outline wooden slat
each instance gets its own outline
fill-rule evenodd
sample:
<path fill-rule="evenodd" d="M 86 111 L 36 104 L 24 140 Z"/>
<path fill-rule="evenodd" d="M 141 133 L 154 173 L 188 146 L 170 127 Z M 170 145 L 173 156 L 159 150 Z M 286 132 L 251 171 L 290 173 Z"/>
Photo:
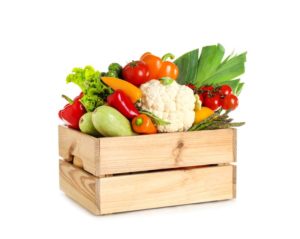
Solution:
<path fill-rule="evenodd" d="M 100 157 L 99 174 L 102 175 L 162 169 L 167 169 L 192 166 L 213 164 L 230 163 L 235 161 L 235 141 L 236 129 L 223 129 L 220 130 L 173 133 L 139 136 L 104 138 L 100 138 Z"/>
<path fill-rule="evenodd" d="M 83 168 L 94 175 L 99 176 L 98 170 L 99 168 L 99 150 L 100 140 L 94 137 L 84 134 L 80 132 L 63 126 L 59 126 L 59 156 L 68 161 L 72 161 L 73 157 L 76 156 L 82 160 Z"/>
<path fill-rule="evenodd" d="M 96 215 L 100 215 L 99 204 L 99 179 L 94 176 L 87 173 L 81 169 L 74 166 L 70 163 L 60 160 L 60 186 L 61 190 L 65 192 L 67 196 L 68 196 L 78 203 L 91 212 Z"/>
<path fill-rule="evenodd" d="M 100 192 L 101 214 L 105 214 L 143 209 L 169 206 L 203 202 L 230 199 L 234 197 L 233 186 L 233 166 L 216 166 L 181 170 L 174 170 L 159 172 L 145 173 L 122 176 L 116 176 L 105 178 L 101 178 L 99 188 Z"/>

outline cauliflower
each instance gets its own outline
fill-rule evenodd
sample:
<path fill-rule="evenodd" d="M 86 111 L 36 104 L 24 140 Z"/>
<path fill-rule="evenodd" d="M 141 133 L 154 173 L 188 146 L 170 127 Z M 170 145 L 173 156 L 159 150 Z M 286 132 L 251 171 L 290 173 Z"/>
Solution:
<path fill-rule="evenodd" d="M 157 126 L 159 132 L 170 132 L 185 131 L 189 129 L 192 125 L 194 121 L 195 113 L 194 111 L 196 98 L 195 100 L 193 91 L 188 87 L 183 85 L 179 85 L 176 81 L 173 81 L 165 83 L 158 80 L 152 80 L 140 86 L 142 93 L 141 105 L 142 109 L 149 111 L 165 121 L 169 122 L 170 124 Z"/>

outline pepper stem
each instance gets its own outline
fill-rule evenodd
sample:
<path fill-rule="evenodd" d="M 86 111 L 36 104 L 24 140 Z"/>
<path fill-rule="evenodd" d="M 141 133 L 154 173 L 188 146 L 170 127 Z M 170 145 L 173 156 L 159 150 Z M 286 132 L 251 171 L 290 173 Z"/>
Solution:
<path fill-rule="evenodd" d="M 73 104 L 74 102 L 72 99 L 65 95 L 62 95 L 63 98 L 69 102 L 69 104 Z"/>
<path fill-rule="evenodd" d="M 141 126 L 143 123 L 143 119 L 139 117 L 140 118 L 137 118 L 135 122 L 136 126 Z"/>
<path fill-rule="evenodd" d="M 168 53 L 166 54 L 161 58 L 163 62 L 164 61 L 166 61 L 169 57 L 172 61 L 175 57 L 172 53 Z"/>

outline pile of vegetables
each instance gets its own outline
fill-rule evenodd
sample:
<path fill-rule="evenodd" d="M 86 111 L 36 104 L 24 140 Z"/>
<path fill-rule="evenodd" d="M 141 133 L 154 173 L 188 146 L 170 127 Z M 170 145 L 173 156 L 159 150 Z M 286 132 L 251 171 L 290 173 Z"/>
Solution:
<path fill-rule="evenodd" d="M 69 103 L 59 112 L 59 116 L 68 127 L 79 130 L 87 134 L 97 137 L 104 136 L 108 137 L 186 131 L 219 129 L 242 126 L 243 122 L 234 122 L 229 116 L 230 111 L 235 110 L 238 106 L 238 97 L 244 85 L 239 78 L 245 71 L 246 53 L 224 57 L 225 51 L 221 44 L 203 47 L 200 54 L 198 49 L 188 52 L 176 59 L 173 54 L 168 53 L 161 58 L 148 52 L 142 55 L 140 59 L 129 63 L 123 67 L 117 63 L 110 64 L 106 73 L 95 70 L 91 65 L 84 68 L 75 68 L 66 78 L 67 83 L 73 83 L 79 86 L 81 93 L 73 100 L 63 94 L 63 96 Z"/>

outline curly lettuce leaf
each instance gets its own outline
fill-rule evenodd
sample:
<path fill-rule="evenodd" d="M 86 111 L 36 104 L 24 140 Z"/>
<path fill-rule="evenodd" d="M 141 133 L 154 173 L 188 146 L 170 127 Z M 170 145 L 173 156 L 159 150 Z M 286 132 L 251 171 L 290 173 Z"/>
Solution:
<path fill-rule="evenodd" d="M 84 68 L 73 68 L 72 73 L 67 76 L 66 80 L 67 84 L 71 82 L 79 86 L 82 91 L 84 95 L 81 99 L 81 102 L 87 111 L 92 111 L 99 106 L 105 104 L 108 95 L 110 95 L 113 91 L 111 88 L 102 83 L 100 79 L 101 72 L 97 71 L 91 66 L 87 66 Z"/>

